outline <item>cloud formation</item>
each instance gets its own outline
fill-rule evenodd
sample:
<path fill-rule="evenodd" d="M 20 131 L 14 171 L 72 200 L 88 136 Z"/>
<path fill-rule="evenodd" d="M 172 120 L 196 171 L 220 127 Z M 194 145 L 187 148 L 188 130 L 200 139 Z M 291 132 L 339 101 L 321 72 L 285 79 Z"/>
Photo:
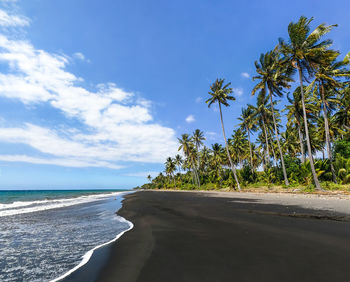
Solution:
<path fill-rule="evenodd" d="M 241 97 L 242 96 L 244 92 L 243 88 L 239 87 L 237 88 L 233 88 L 233 92 L 237 97 Z"/>
<path fill-rule="evenodd" d="M 70 61 L 68 56 L 50 53 L 36 48 L 28 41 L 14 39 L 0 33 L 0 63 L 8 65 L 9 72 L 0 74 L 0 97 L 18 101 L 33 108 L 39 104 L 59 111 L 62 115 L 62 127 L 66 127 L 64 120 L 69 119 L 74 121 L 78 124 L 77 128 L 55 129 L 29 123 L 25 123 L 15 128 L 0 128 L 0 141 L 4 142 L 29 145 L 46 156 L 41 158 L 19 155 L 10 156 L 6 155 L 0 156 L 0 160 L 7 161 L 16 161 L 77 167 L 90 166 L 97 166 L 115 168 L 121 167 L 120 162 L 164 162 L 164 156 L 176 153 L 175 131 L 154 121 L 151 110 L 151 102 L 133 93 L 120 88 L 115 83 L 105 83 L 96 85 L 94 90 L 83 87 L 84 79 L 77 76 L 65 69 Z M 21 26 L 28 25 L 29 21 L 22 17 L 8 14 L 0 9 L 0 24 L 4 25 Z M 75 53 L 75 58 L 85 59 L 84 55 L 80 53 Z"/>
<path fill-rule="evenodd" d="M 243 78 L 250 78 L 250 77 L 249 73 L 245 72 L 242 72 L 241 75 Z"/>
<path fill-rule="evenodd" d="M 187 116 L 185 120 L 187 123 L 191 123 L 195 122 L 195 119 L 193 115 L 192 114 L 188 116 Z"/>
<path fill-rule="evenodd" d="M 10 15 L 5 11 L 0 9 L 0 26 L 8 27 L 23 26 L 28 26 L 30 22 L 28 18 L 21 16 L 14 15 Z"/>

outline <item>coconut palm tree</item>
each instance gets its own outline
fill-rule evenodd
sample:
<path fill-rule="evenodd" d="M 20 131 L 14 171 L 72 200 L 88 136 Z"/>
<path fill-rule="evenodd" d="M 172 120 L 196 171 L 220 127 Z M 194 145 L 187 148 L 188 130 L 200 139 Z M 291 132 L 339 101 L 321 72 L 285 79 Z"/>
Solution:
<path fill-rule="evenodd" d="M 249 145 L 250 160 L 250 164 L 252 171 L 253 169 L 253 158 L 251 140 L 250 135 L 251 131 L 256 131 L 257 127 L 256 126 L 256 121 L 254 118 L 254 112 L 252 108 L 248 106 L 247 108 L 242 108 L 241 112 L 241 116 L 237 119 L 241 121 L 241 123 L 239 125 L 241 129 L 247 132 Z"/>
<path fill-rule="evenodd" d="M 151 183 L 152 179 L 151 175 L 148 175 L 147 178 L 150 183 Z"/>
<path fill-rule="evenodd" d="M 341 93 L 339 99 L 343 102 L 339 104 L 339 106 L 338 110 L 335 114 L 335 123 L 336 121 L 338 127 L 343 129 L 348 132 L 350 132 L 350 86 L 347 86 Z"/>
<path fill-rule="evenodd" d="M 270 155 L 269 146 L 268 133 L 267 126 L 269 122 L 271 115 L 271 110 L 269 105 L 268 104 L 268 97 L 266 97 L 264 89 L 262 89 L 259 94 L 257 98 L 257 105 L 255 106 L 249 104 L 248 107 L 252 109 L 253 113 L 253 118 L 258 125 L 262 131 L 263 136 L 265 139 L 265 143 L 266 155 L 265 153 L 266 161 L 267 166 L 270 162 Z"/>
<path fill-rule="evenodd" d="M 165 171 L 169 178 L 169 183 L 170 181 L 171 176 L 173 178 L 174 186 L 176 189 L 176 184 L 175 180 L 174 173 L 176 169 L 175 163 L 173 159 L 170 157 L 169 156 L 166 160 L 165 165 Z"/>
<path fill-rule="evenodd" d="M 175 163 L 176 167 L 177 165 L 177 169 L 180 173 L 181 169 L 181 166 L 183 162 L 183 159 L 181 155 L 177 154 L 177 156 L 176 154 L 174 159 Z"/>
<path fill-rule="evenodd" d="M 325 40 L 320 42 L 321 37 L 328 33 L 335 25 L 326 26 L 325 24 L 319 25 L 315 30 L 310 33 L 310 25 L 313 19 L 302 16 L 296 23 L 291 22 L 288 26 L 289 42 L 288 44 L 281 39 L 280 40 L 280 47 L 282 52 L 285 56 L 286 62 L 298 70 L 302 104 L 306 139 L 310 161 L 310 165 L 315 185 L 317 190 L 322 190 L 315 169 L 311 151 L 311 146 L 305 104 L 303 82 L 306 75 L 312 76 L 316 66 L 322 63 L 329 47 L 331 46 L 332 42 L 331 40 Z"/>
<path fill-rule="evenodd" d="M 180 139 L 179 137 L 178 140 L 180 144 L 178 151 L 182 150 L 186 158 L 188 158 L 190 163 L 193 170 L 194 177 L 197 184 L 199 187 L 199 179 L 197 173 L 195 164 L 193 161 L 193 154 L 194 146 L 188 134 L 182 134 Z"/>
<path fill-rule="evenodd" d="M 199 170 L 200 164 L 200 159 L 199 150 L 202 145 L 203 145 L 203 141 L 207 139 L 204 137 L 204 133 L 199 129 L 196 129 L 193 133 L 192 137 L 192 141 L 193 141 L 196 147 L 196 149 L 198 153 L 197 163 L 197 167 Z"/>
<path fill-rule="evenodd" d="M 350 78 L 350 72 L 348 68 L 346 68 L 347 63 L 346 60 L 341 61 L 337 61 L 337 57 L 341 54 L 337 51 L 328 50 L 327 55 L 324 61 L 316 66 L 314 74 L 314 79 L 307 88 L 307 90 L 313 93 L 315 97 L 319 98 L 319 105 L 323 112 L 325 135 L 325 140 L 327 151 L 327 153 L 330 164 L 332 175 L 333 182 L 337 183 L 336 178 L 335 170 L 334 170 L 332 154 L 330 138 L 329 122 L 328 113 L 333 111 L 338 103 L 338 101 L 335 96 L 335 93 L 344 86 L 343 78 Z"/>
<path fill-rule="evenodd" d="M 247 145 L 247 137 L 243 131 L 239 128 L 239 129 L 233 131 L 232 139 L 228 139 L 228 142 L 233 153 L 233 157 L 235 157 L 237 162 L 239 163 L 242 168 L 243 166 L 243 162 L 247 155 L 247 149 L 246 151 Z"/>
<path fill-rule="evenodd" d="M 233 101 L 235 100 L 234 96 L 229 95 L 233 93 L 233 89 L 230 87 L 231 83 L 224 84 L 224 79 L 216 79 L 216 80 L 210 87 L 210 91 L 207 93 L 212 96 L 206 101 L 207 102 L 209 108 L 213 103 L 218 103 L 219 107 L 221 124 L 223 133 L 223 135 L 225 142 L 227 155 L 230 163 L 231 169 L 234 175 L 235 180 L 237 185 L 237 189 L 240 191 L 241 190 L 240 186 L 236 172 L 236 170 L 233 164 L 230 154 L 226 137 L 222 113 L 221 105 L 228 106 L 229 106 L 228 100 L 229 101 Z"/>
<path fill-rule="evenodd" d="M 272 113 L 274 129 L 275 139 L 277 142 L 284 177 L 285 185 L 288 187 L 289 183 L 287 175 L 282 151 L 279 138 L 279 133 L 277 129 L 274 107 L 273 96 L 283 97 L 283 88 L 290 88 L 290 82 L 292 82 L 291 76 L 294 70 L 286 64 L 284 64 L 277 49 L 276 49 L 265 54 L 261 54 L 259 61 L 255 61 L 256 71 L 258 75 L 253 77 L 253 80 L 259 80 L 259 81 L 252 91 L 252 96 L 260 89 L 264 89 L 265 93 L 268 92 Z"/>

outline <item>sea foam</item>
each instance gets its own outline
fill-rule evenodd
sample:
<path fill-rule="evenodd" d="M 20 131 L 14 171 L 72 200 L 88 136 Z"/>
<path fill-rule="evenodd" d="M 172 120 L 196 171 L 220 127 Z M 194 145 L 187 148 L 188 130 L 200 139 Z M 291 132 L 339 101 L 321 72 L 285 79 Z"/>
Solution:
<path fill-rule="evenodd" d="M 66 207 L 74 205 L 86 203 L 94 201 L 99 200 L 113 196 L 117 196 L 123 194 L 123 192 L 116 192 L 114 193 L 110 193 L 94 195 L 89 195 L 72 198 L 56 199 L 48 200 L 26 201 L 17 201 L 12 203 L 6 204 L 0 204 L 0 217 L 15 215 L 36 212 L 41 211 L 58 208 Z"/>

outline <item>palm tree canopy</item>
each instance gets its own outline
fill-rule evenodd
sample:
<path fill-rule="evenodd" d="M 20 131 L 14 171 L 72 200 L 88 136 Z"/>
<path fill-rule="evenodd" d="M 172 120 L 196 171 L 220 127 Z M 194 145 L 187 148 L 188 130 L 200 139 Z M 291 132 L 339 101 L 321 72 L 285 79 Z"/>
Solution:
<path fill-rule="evenodd" d="M 288 58 L 287 61 L 292 62 L 293 66 L 302 69 L 304 78 L 307 78 L 306 73 L 310 77 L 313 73 L 315 67 L 323 62 L 327 58 L 328 48 L 333 44 L 332 40 L 328 39 L 320 42 L 321 37 L 328 33 L 332 28 L 338 25 L 331 25 L 321 24 L 314 30 L 310 34 L 310 25 L 314 18 L 309 19 L 303 16 L 301 16 L 297 23 L 291 22 L 288 26 L 289 44 L 286 44 L 283 39 L 279 39 L 280 47 L 281 52 Z"/>
<path fill-rule="evenodd" d="M 203 141 L 207 139 L 204 137 L 204 133 L 199 129 L 196 129 L 193 133 L 192 139 L 195 144 L 198 148 L 202 145 L 203 145 Z"/>
<path fill-rule="evenodd" d="M 224 79 L 216 79 L 214 83 L 210 86 L 210 90 L 212 90 L 207 93 L 212 96 L 206 101 L 207 102 L 209 108 L 213 103 L 218 103 L 222 104 L 226 106 L 229 106 L 228 100 L 230 100 L 234 101 L 235 97 L 229 95 L 233 93 L 233 89 L 230 87 L 231 83 L 224 84 Z"/>
<path fill-rule="evenodd" d="M 268 88 L 272 93 L 272 95 L 278 95 L 280 98 L 283 94 L 283 89 L 286 88 L 286 89 L 290 88 L 290 83 L 294 81 L 291 77 L 296 70 L 289 65 L 285 61 L 281 56 L 277 48 L 276 49 L 265 54 L 261 54 L 259 61 L 255 61 L 255 64 L 257 75 L 253 77 L 253 80 L 259 80 L 259 81 L 252 91 L 252 96 L 260 89 L 264 90 L 264 93 L 266 93 Z"/>

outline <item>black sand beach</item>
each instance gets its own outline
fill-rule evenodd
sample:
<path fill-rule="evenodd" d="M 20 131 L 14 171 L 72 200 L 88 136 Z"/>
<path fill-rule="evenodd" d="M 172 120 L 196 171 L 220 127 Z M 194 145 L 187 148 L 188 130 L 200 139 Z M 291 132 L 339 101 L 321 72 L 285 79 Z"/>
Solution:
<path fill-rule="evenodd" d="M 169 281 L 286 281 L 350 281 L 350 223 L 345 215 L 306 209 L 301 207 L 262 203 L 250 198 L 234 197 L 207 196 L 203 193 L 167 192 L 145 191 L 127 195 L 122 208 L 118 214 L 133 222 L 135 227 L 108 248 L 108 259 L 99 264 L 92 261 L 88 263 L 87 269 L 98 268 L 98 276 L 90 276 L 91 280 L 104 281 L 119 281 L 123 282 L 134 281 L 160 282 Z M 77 275 L 73 280 L 78 281 L 85 277 Z"/>

